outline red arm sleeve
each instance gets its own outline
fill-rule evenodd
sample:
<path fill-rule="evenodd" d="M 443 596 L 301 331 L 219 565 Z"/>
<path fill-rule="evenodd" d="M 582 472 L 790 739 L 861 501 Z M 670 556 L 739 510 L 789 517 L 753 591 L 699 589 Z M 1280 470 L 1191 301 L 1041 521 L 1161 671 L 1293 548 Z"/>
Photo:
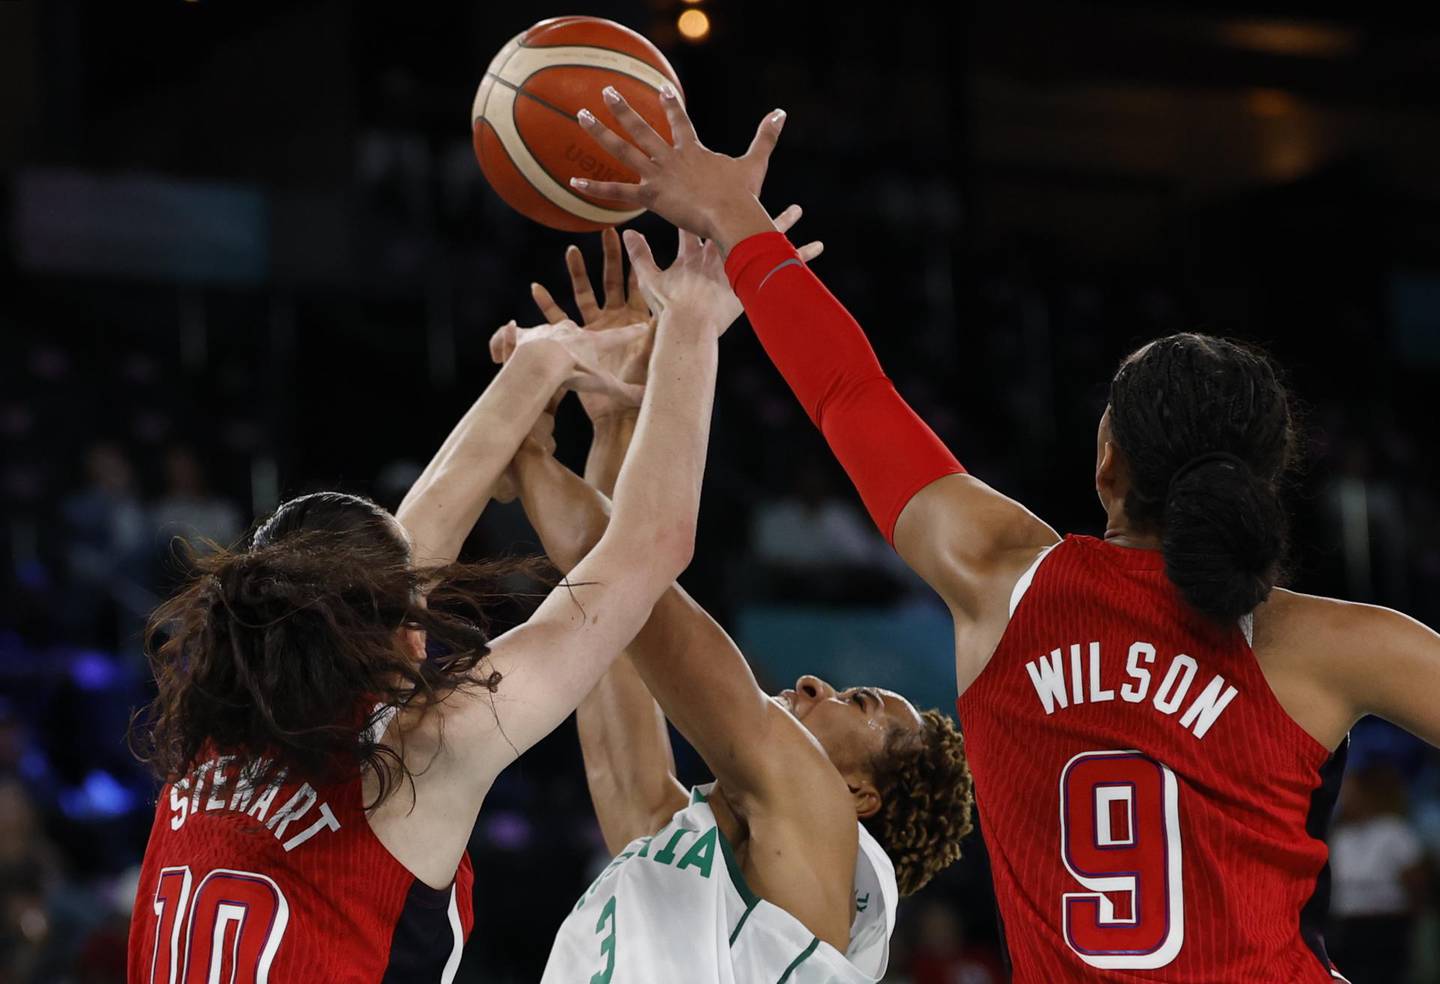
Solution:
<path fill-rule="evenodd" d="M 892 545 L 895 523 L 907 503 L 919 490 L 939 478 L 965 471 L 958 461 L 899 395 L 883 371 L 859 324 L 806 266 L 783 234 L 769 231 L 744 240 L 733 247 L 726 262 L 728 276 L 764 349 L 822 434 L 858 490 L 871 517 Z"/>

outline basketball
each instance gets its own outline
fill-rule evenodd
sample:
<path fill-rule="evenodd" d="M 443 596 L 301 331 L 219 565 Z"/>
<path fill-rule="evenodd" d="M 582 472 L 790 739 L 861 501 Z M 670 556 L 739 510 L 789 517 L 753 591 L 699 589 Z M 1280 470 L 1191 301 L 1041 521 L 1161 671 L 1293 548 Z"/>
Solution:
<path fill-rule="evenodd" d="M 638 176 L 606 153 L 579 125 L 575 115 L 585 107 L 614 132 L 624 135 L 601 95 L 604 88 L 613 85 L 637 113 L 668 141 L 671 132 L 659 99 L 659 87 L 669 81 L 684 100 L 676 73 L 662 53 L 643 36 L 613 21 L 585 15 L 543 20 L 509 41 L 491 62 L 479 86 L 472 109 L 473 146 L 480 166 L 493 189 L 513 208 L 541 224 L 565 231 L 593 231 L 625 222 L 641 213 L 582 193 L 569 186 L 572 176 L 604 181 L 636 182 Z"/>

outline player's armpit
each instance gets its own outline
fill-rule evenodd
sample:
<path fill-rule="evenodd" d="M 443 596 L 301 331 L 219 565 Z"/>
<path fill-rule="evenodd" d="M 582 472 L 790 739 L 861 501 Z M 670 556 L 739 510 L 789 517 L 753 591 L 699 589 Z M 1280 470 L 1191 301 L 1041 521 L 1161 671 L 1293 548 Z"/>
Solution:
<path fill-rule="evenodd" d="M 1004 605 L 1016 581 L 1041 550 L 1060 541 L 1057 533 L 1030 511 L 967 473 L 942 477 L 920 489 L 906 504 L 895 525 L 894 545 L 906 562 L 940 595 L 958 619 L 978 620 L 998 603 Z"/>
<path fill-rule="evenodd" d="M 749 809 L 748 803 L 768 804 L 778 810 L 796 801 L 812 801 L 819 793 L 810 787 L 810 774 L 819 771 L 835 780 L 828 788 L 843 794 L 845 788 L 820 747 L 798 721 L 764 693 L 740 650 L 721 626 L 683 590 L 675 585 L 657 602 L 649 620 L 628 648 L 636 669 L 669 718 L 706 761 L 737 808 Z"/>

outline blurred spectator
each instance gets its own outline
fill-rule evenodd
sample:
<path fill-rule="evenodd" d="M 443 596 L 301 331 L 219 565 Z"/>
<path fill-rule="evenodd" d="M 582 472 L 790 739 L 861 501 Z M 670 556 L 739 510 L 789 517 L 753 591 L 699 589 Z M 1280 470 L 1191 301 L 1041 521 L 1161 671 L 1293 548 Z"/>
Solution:
<path fill-rule="evenodd" d="M 1330 857 L 1333 878 L 1332 927 L 1327 942 L 1335 964 L 1353 984 L 1394 984 L 1405 980 L 1410 961 L 1415 918 L 1424 890 L 1423 847 L 1406 812 L 1406 791 L 1402 777 L 1392 765 L 1376 763 L 1362 768 L 1346 779 L 1340 798 L 1339 819 L 1332 834 Z"/>
<path fill-rule="evenodd" d="M 923 906 L 918 916 L 915 943 L 909 965 L 909 976 L 914 984 L 1000 984 L 1008 979 L 997 953 L 989 946 L 973 943 L 968 939 L 962 916 L 950 905 L 941 901 L 930 901 Z"/>
<path fill-rule="evenodd" d="M 91 446 L 85 457 L 86 488 L 65 498 L 60 507 L 64 529 L 64 556 L 69 582 L 62 617 L 82 642 L 115 642 L 120 631 L 117 604 L 122 611 L 134 600 L 128 595 L 143 582 L 143 549 L 146 526 L 145 516 L 137 493 L 132 465 L 122 449 L 113 443 L 103 442 Z M 102 625 L 101 618 L 108 615 L 112 616 Z"/>
<path fill-rule="evenodd" d="M 166 539 L 179 536 L 191 541 L 206 540 L 222 545 L 231 545 L 239 536 L 243 527 L 240 511 L 233 503 L 212 493 L 203 467 L 192 449 L 184 446 L 174 446 L 167 451 L 165 462 L 166 490 L 152 510 L 152 523 L 158 535 Z"/>
<path fill-rule="evenodd" d="M 48 902 L 59 882 L 59 870 L 55 852 L 41 833 L 34 808 L 23 786 L 13 779 L 0 780 L 0 980 L 18 982 L 32 979 L 49 945 L 53 927 Z"/>
<path fill-rule="evenodd" d="M 795 473 L 790 494 L 782 498 L 769 500 L 757 505 L 752 525 L 751 546 L 753 557 L 763 565 L 767 578 L 764 594 L 775 600 L 796 600 L 839 604 L 859 601 L 875 605 L 896 597 L 901 579 L 896 557 L 858 508 L 835 494 L 824 468 L 813 459 L 802 464 Z"/>

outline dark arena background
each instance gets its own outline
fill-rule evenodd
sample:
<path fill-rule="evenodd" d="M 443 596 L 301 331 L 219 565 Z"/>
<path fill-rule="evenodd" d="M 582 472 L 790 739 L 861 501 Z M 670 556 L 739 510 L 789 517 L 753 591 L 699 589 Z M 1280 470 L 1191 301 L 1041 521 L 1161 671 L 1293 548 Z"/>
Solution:
<path fill-rule="evenodd" d="M 1141 340 L 1191 328 L 1266 344 L 1305 403 L 1305 465 L 1293 487 L 1295 588 L 1395 606 L 1440 625 L 1440 514 L 1436 451 L 1440 356 L 1440 17 L 1387 5 L 1108 3 L 855 4 L 734 0 L 594 2 L 577 11 L 529 3 L 353 4 L 335 0 L 0 1 L 0 494 L 0 982 L 122 982 L 127 924 L 156 789 L 123 742 L 129 713 L 149 692 L 138 636 L 146 614 L 176 581 L 171 542 L 177 532 L 233 542 L 283 497 L 322 487 L 364 492 L 392 508 L 452 423 L 492 377 L 487 339 L 504 321 L 539 322 L 527 285 L 536 279 L 569 301 L 561 251 L 573 241 L 598 258 L 598 238 L 557 234 L 520 217 L 489 190 L 472 154 L 467 113 L 486 63 L 507 39 L 547 15 L 583 13 L 613 18 L 652 37 L 677 68 L 702 137 L 717 150 L 741 151 L 762 114 L 779 105 L 790 114 L 762 197 L 774 211 L 794 201 L 807 209 L 797 235 L 827 244 L 815 268 L 867 328 L 891 377 L 971 471 L 1067 531 L 1102 531 L 1093 485 L 1095 427 L 1117 360 Z M 844 477 L 742 321 L 725 339 L 696 560 L 683 581 L 739 640 L 769 688 L 819 665 L 835 682 L 881 681 L 953 710 L 952 639 L 948 614 L 875 535 Z M 501 777 L 473 835 L 477 923 L 459 980 L 534 982 L 557 926 L 605 857 L 585 788 L 574 728 L 566 724 Z M 1387 725 L 1358 726 L 1334 844 L 1360 851 L 1373 824 L 1399 825 L 1424 860 L 1368 871 L 1403 884 L 1402 947 L 1376 953 L 1337 916 L 1354 983 L 1440 981 L 1440 917 L 1433 890 L 1440 851 L 1440 755 Z M 1004 979 L 985 852 L 976 835 L 964 860 L 903 906 L 887 980 L 920 984 L 986 984 Z M 468 555 L 539 550 L 517 505 L 487 509 Z M 577 464 L 589 426 L 572 400 L 559 416 L 560 456 Z M 683 777 L 701 780 L 704 766 L 681 748 Z M 666 226 L 645 216 L 635 226 L 658 237 Z"/>

